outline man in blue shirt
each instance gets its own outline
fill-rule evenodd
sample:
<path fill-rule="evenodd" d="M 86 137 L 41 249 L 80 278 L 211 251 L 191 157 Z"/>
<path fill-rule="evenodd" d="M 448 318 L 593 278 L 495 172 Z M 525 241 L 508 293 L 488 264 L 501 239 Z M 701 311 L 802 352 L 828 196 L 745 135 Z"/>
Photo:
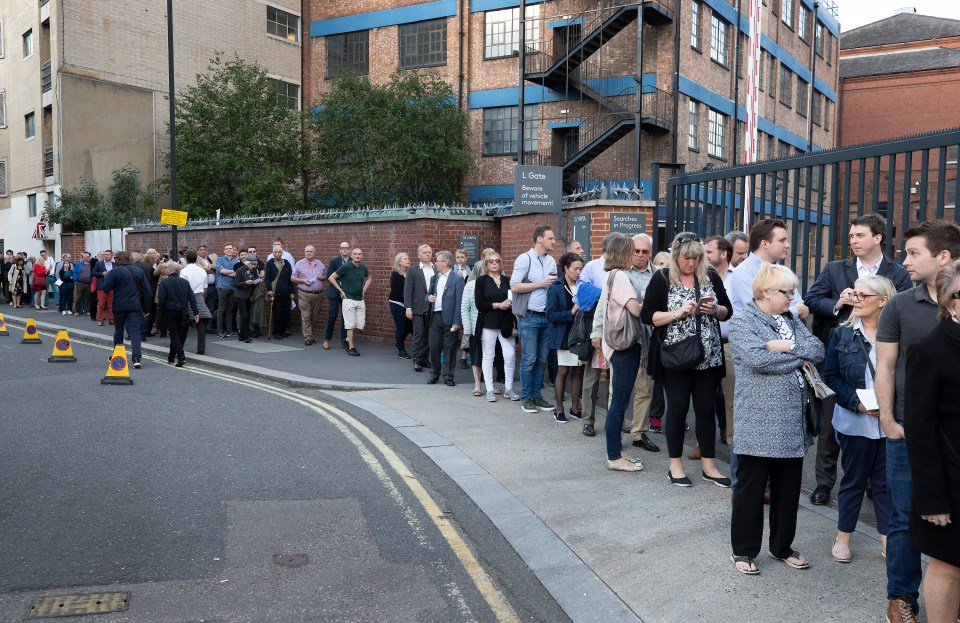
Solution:
<path fill-rule="evenodd" d="M 217 336 L 221 338 L 236 336 L 236 332 L 232 330 L 235 320 L 234 296 L 235 292 L 233 283 L 235 274 L 234 268 L 238 262 L 236 258 L 236 246 L 228 242 L 224 247 L 224 254 L 216 260 L 216 286 L 218 297 L 217 322 L 218 330 Z"/>

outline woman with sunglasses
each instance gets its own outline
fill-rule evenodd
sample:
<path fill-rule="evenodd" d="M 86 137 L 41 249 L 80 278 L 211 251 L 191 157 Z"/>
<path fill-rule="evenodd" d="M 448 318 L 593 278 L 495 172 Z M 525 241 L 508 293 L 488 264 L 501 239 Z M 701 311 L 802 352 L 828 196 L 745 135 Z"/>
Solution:
<path fill-rule="evenodd" d="M 863 276 L 855 282 L 850 298 L 853 304 L 851 316 L 833 331 L 827 351 L 823 379 L 838 397 L 831 420 L 841 451 L 840 460 L 843 471 L 838 497 L 838 531 L 832 547 L 832 557 L 840 563 L 849 563 L 852 559 L 850 547 L 851 537 L 856 527 L 868 481 L 872 483 L 873 497 L 878 531 L 885 552 L 890 506 L 886 485 L 886 440 L 879 419 L 875 395 L 868 409 L 861 401 L 858 389 L 872 393 L 876 368 L 876 333 L 881 311 L 896 290 L 890 279 L 877 275 Z"/>
<path fill-rule="evenodd" d="M 908 440 L 907 451 L 913 482 L 913 496 L 909 530 L 910 542 L 931 559 L 924 578 L 923 591 L 929 622 L 934 623 L 954 622 L 960 607 L 960 524 L 957 513 L 960 508 L 960 408 L 955 391 L 960 384 L 960 262 L 955 262 L 940 271 L 936 281 L 940 322 L 926 338 L 908 349 L 906 354 L 904 436 Z"/>
<path fill-rule="evenodd" d="M 734 359 L 735 378 L 733 451 L 737 454 L 737 479 L 731 517 L 732 560 L 738 572 L 749 575 L 759 574 L 755 559 L 760 550 L 763 536 L 764 493 L 769 481 L 770 499 L 769 555 L 795 569 L 806 569 L 811 565 L 792 546 L 795 535 L 804 456 L 814 439 L 806 432 L 805 415 L 808 389 L 801 370 L 806 360 L 816 364 L 824 359 L 824 346 L 789 310 L 799 281 L 795 274 L 784 265 L 763 263 L 752 281 L 753 298 L 731 320 L 729 341 Z"/>
<path fill-rule="evenodd" d="M 475 300 L 479 315 L 476 329 L 480 331 L 482 371 L 486 390 L 486 401 L 496 402 L 496 392 L 494 386 L 494 360 L 498 341 L 503 354 L 505 371 L 503 396 L 512 401 L 519 401 L 520 397 L 512 388 L 516 356 L 513 334 L 515 321 L 511 311 L 512 301 L 510 290 L 510 277 L 502 273 L 502 259 L 498 253 L 492 251 L 483 258 L 485 273 L 476 279 Z"/>
<path fill-rule="evenodd" d="M 695 428 L 702 460 L 702 479 L 721 487 L 730 487 L 730 480 L 717 469 L 715 459 L 716 435 L 715 425 L 716 391 L 725 369 L 719 321 L 729 318 L 732 309 L 721 278 L 710 266 L 702 242 L 696 234 L 683 232 L 672 241 L 669 266 L 655 272 L 647 288 L 640 317 L 643 322 L 654 326 L 656 339 L 652 340 L 648 361 L 648 371 L 653 378 L 663 383 L 667 406 L 665 431 L 670 462 L 669 479 L 672 484 L 690 488 L 693 484 L 686 474 L 682 458 L 686 416 L 692 398 L 696 421 Z M 668 369 L 662 363 L 662 350 L 689 338 L 695 339 L 699 332 L 703 357 L 685 369 Z"/>

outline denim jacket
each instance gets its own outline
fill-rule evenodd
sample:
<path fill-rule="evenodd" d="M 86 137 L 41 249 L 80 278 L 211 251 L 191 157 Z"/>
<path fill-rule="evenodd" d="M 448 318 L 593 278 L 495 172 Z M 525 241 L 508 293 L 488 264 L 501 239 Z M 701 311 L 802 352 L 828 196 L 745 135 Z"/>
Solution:
<path fill-rule="evenodd" d="M 843 434 L 878 439 L 885 437 L 878 418 L 858 411 L 859 399 L 855 390 L 866 388 L 866 374 L 869 351 L 863 349 L 865 343 L 868 350 L 873 348 L 866 336 L 860 336 L 861 332 L 859 321 L 854 327 L 840 326 L 834 330 L 827 351 L 823 377 L 825 382 L 838 395 L 833 417 L 833 428 Z"/>

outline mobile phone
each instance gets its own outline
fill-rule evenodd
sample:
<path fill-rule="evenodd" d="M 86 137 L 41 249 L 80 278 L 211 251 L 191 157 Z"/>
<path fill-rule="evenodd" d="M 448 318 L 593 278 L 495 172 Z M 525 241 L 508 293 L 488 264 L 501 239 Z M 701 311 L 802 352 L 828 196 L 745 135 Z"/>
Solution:
<path fill-rule="evenodd" d="M 711 303 L 714 301 L 714 297 L 711 293 L 710 295 L 705 295 L 701 297 L 698 301 L 698 305 L 702 305 L 706 303 Z"/>

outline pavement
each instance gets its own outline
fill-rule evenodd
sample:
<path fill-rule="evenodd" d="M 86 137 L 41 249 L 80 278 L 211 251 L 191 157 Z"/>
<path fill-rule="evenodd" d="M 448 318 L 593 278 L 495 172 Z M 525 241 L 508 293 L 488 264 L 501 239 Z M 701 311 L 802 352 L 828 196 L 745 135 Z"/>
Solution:
<path fill-rule="evenodd" d="M 426 385 L 427 373 L 415 373 L 409 361 L 398 359 L 392 346 L 358 342 L 361 357 L 351 357 L 336 346 L 325 352 L 318 343 L 307 347 L 298 336 L 278 341 L 257 340 L 250 345 L 209 335 L 205 356 L 191 355 L 193 336 L 187 340 L 187 364 L 226 369 L 287 385 L 320 390 L 349 409 L 368 411 L 412 441 L 480 507 L 575 623 L 601 622 L 752 621 L 881 621 L 886 604 L 886 575 L 871 502 L 865 499 L 861 520 L 852 541 L 853 563 L 837 564 L 830 555 L 837 519 L 834 499 L 828 507 L 811 506 L 807 498 L 813 487 L 814 452 L 808 452 L 794 546 L 813 564 L 809 570 L 795 570 L 765 556 L 758 558 L 761 576 L 737 575 L 730 560 L 730 492 L 695 478 L 699 465 L 687 460 L 687 470 L 696 485 L 688 490 L 670 485 L 666 477 L 668 461 L 663 436 L 650 434 L 663 450 L 657 454 L 629 448 L 644 461 L 644 471 L 632 474 L 606 471 L 603 432 L 593 439 L 581 436 L 579 423 L 557 424 L 548 413 L 524 414 L 516 403 L 501 400 L 494 404 L 473 396 L 471 371 L 457 369 L 457 387 Z M 48 310 L 34 316 L 41 330 L 69 329 L 72 340 L 109 341 L 113 326 L 100 327 L 87 316 L 64 316 Z M 13 340 L 20 337 L 27 310 L 3 307 Z M 145 351 L 166 355 L 167 341 L 155 337 L 144 345 Z M 728 472 L 726 446 L 717 445 L 720 470 Z M 598 431 L 602 430 L 604 411 L 598 410 Z M 149 374 L 150 364 L 133 374 Z M 552 387 L 543 392 L 552 400 Z"/>

